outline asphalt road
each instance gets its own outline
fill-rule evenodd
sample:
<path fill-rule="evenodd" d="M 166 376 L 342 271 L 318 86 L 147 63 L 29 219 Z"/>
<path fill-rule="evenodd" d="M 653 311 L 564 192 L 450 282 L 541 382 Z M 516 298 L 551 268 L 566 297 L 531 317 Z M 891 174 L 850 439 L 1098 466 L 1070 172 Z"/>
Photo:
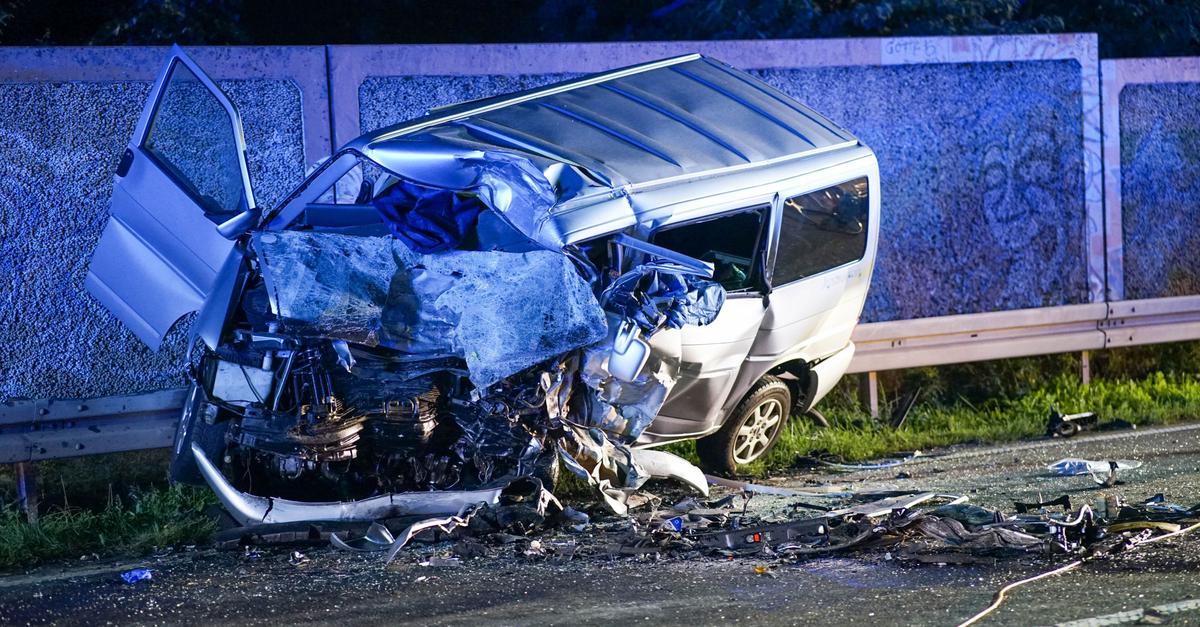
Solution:
<path fill-rule="evenodd" d="M 988 605 L 997 587 L 1067 562 L 1063 557 L 1036 557 L 967 565 L 912 564 L 875 552 L 781 564 L 759 559 L 681 558 L 548 559 L 542 556 L 469 559 L 456 566 L 421 566 L 436 546 L 417 548 L 386 568 L 377 557 L 339 553 L 324 547 L 302 547 L 310 561 L 297 566 L 289 562 L 292 548 L 273 547 L 253 559 L 235 551 L 193 550 L 132 561 L 71 563 L 0 578 L 0 622 L 7 624 L 317 623 L 522 624 L 592 624 L 634 621 L 657 625 L 756 624 L 953 625 Z M 810 489 L 817 484 L 860 490 L 887 488 L 919 489 L 968 495 L 973 503 L 1010 509 L 1013 500 L 1029 501 L 1069 494 L 1075 503 L 1091 502 L 1112 492 L 1136 501 L 1162 491 L 1170 501 L 1190 506 L 1200 501 L 1200 425 L 1160 430 L 1143 430 L 993 449 L 961 448 L 944 455 L 885 470 L 847 473 L 807 472 L 783 478 L 777 483 Z M 1186 610 L 1166 616 L 1170 624 L 1200 624 L 1200 593 L 1200 537 L 1200 532 L 1088 563 L 1073 572 L 1016 589 L 1001 608 L 982 622 L 987 625 L 1037 625 L 1105 616 L 1160 606 Z M 1048 463 L 1067 456 L 1142 460 L 1144 468 L 1122 474 L 1123 485 L 1099 489 L 1086 477 L 1051 477 L 1043 470 Z M 118 573 L 136 566 L 152 568 L 153 580 L 130 586 L 123 583 Z M 788 499 L 755 497 L 751 506 L 764 510 L 781 509 Z M 572 542 L 559 535 L 547 543 Z M 767 575 L 754 570 L 768 565 Z"/>

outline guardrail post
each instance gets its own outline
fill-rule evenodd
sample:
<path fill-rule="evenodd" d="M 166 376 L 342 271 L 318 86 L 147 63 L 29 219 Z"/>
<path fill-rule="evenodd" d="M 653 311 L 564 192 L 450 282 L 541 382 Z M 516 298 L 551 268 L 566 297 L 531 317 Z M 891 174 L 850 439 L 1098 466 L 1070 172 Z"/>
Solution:
<path fill-rule="evenodd" d="M 32 524 L 38 523 L 38 499 L 37 468 L 35 462 L 17 462 L 15 466 L 17 481 L 17 491 L 20 510 L 24 513 L 28 522 Z"/>
<path fill-rule="evenodd" d="M 859 398 L 860 402 L 869 412 L 872 418 L 879 418 L 879 404 L 878 381 L 877 373 L 872 371 L 859 374 Z"/>
<path fill-rule="evenodd" d="M 1081 382 L 1085 385 L 1089 384 L 1091 379 L 1090 362 L 1090 351 L 1085 350 L 1081 352 L 1081 365 L 1080 370 L 1081 378 Z"/>

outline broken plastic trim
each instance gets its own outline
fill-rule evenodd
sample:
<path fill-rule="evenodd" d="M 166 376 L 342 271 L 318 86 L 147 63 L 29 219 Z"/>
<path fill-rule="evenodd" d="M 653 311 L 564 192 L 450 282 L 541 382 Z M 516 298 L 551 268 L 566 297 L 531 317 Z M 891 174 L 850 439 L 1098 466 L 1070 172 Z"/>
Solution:
<path fill-rule="evenodd" d="M 634 463 L 640 465 L 648 476 L 658 479 L 673 479 L 682 482 L 696 490 L 706 497 L 709 495 L 709 487 L 705 475 L 699 468 L 682 458 L 668 452 L 648 449 L 631 449 L 631 456 Z"/>
<path fill-rule="evenodd" d="M 371 521 L 402 516 L 428 516 L 451 515 L 461 512 L 466 507 L 481 503 L 496 505 L 504 486 L 484 490 L 413 492 L 388 494 L 357 501 L 333 502 L 304 502 L 251 495 L 239 491 L 231 485 L 197 445 L 193 444 L 191 448 L 199 470 L 226 510 L 241 525 L 329 521 Z"/>

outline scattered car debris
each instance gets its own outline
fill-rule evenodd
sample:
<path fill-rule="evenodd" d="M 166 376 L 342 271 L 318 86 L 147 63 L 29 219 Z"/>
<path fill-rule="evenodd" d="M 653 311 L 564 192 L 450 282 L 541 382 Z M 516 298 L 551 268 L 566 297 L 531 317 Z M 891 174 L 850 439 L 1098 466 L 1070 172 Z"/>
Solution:
<path fill-rule="evenodd" d="M 152 580 L 152 573 L 151 569 L 141 568 L 125 571 L 121 575 L 122 580 L 127 584 L 132 585 L 142 581 Z"/>
<path fill-rule="evenodd" d="M 390 563 L 404 546 L 418 533 L 427 529 L 436 529 L 448 534 L 454 528 L 466 526 L 481 506 L 477 505 L 462 509 L 457 515 L 444 518 L 434 518 L 421 521 L 412 524 L 401 533 L 388 548 L 385 563 Z"/>
<path fill-rule="evenodd" d="M 846 491 L 831 491 L 827 492 L 805 491 L 769 485 L 758 484 L 711 475 L 705 475 L 707 481 L 712 484 L 737 489 L 747 493 L 755 493 L 781 496 L 814 497 L 850 497 L 853 493 Z"/>
<path fill-rule="evenodd" d="M 1124 419 L 1116 418 L 1101 422 L 1099 416 L 1093 412 L 1083 412 L 1072 414 L 1062 414 L 1055 408 L 1051 408 L 1047 422 L 1046 435 L 1050 437 L 1069 438 L 1085 431 L 1106 431 L 1137 428 L 1136 424 Z"/>
<path fill-rule="evenodd" d="M 1143 465 L 1141 461 L 1131 460 L 1094 461 L 1074 458 L 1065 458 L 1047 466 L 1048 470 L 1055 475 L 1068 476 L 1090 475 L 1096 484 L 1105 487 L 1110 487 L 1118 483 L 1117 476 L 1118 471 L 1131 470 L 1139 468 Z"/>
<path fill-rule="evenodd" d="M 922 451 L 916 451 L 899 458 L 881 460 L 863 463 L 848 463 L 826 459 L 816 456 L 807 456 L 797 459 L 796 465 L 801 466 L 810 465 L 846 471 L 879 470 L 901 466 L 923 456 Z"/>
<path fill-rule="evenodd" d="M 1014 502 L 1014 507 L 1017 513 L 1022 514 L 1033 512 L 1042 511 L 1047 508 L 1060 507 L 1064 512 L 1072 510 L 1069 496 L 1064 494 L 1060 498 L 1033 503 Z"/>
<path fill-rule="evenodd" d="M 1097 414 L 1093 412 L 1084 412 L 1072 414 L 1062 414 L 1055 408 L 1051 408 L 1046 430 L 1046 436 L 1069 438 L 1083 431 L 1095 428 L 1099 421 Z"/>
<path fill-rule="evenodd" d="M 385 551 L 395 543 L 395 538 L 387 527 L 377 522 L 372 522 L 364 536 L 354 539 L 343 539 L 336 533 L 331 533 L 329 538 L 331 543 L 334 547 L 344 551 L 367 552 Z"/>
<path fill-rule="evenodd" d="M 1004 601 L 1007 593 L 1016 588 L 1039 580 L 1069 572 L 1098 557 L 1130 550 L 1135 548 L 1192 532 L 1200 528 L 1200 521 L 1187 527 L 1155 536 L 1150 534 L 1152 529 L 1144 529 L 1138 534 L 1121 533 L 1117 540 L 1109 542 L 1107 546 L 1099 547 L 1088 547 L 1083 557 L 1043 573 L 1007 584 L 996 592 L 990 605 L 981 611 L 960 624 L 959 627 L 968 627 L 976 623 L 997 609 Z M 1193 511 L 1200 511 L 1200 504 Z"/>
<path fill-rule="evenodd" d="M 918 386 L 909 393 L 900 398 L 890 414 L 889 425 L 892 429 L 899 429 L 903 426 L 921 394 L 922 388 Z"/>

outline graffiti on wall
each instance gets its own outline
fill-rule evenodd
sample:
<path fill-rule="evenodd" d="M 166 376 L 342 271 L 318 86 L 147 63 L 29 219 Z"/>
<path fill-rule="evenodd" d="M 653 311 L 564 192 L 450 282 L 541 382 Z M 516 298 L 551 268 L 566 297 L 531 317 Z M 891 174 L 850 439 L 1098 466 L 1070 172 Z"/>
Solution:
<path fill-rule="evenodd" d="M 1126 84 L 1120 95 L 1121 208 L 1123 232 L 1125 294 L 1127 298 L 1148 298 L 1200 294 L 1200 185 L 1200 113 L 1196 103 L 1200 101 L 1200 83 Z"/>

